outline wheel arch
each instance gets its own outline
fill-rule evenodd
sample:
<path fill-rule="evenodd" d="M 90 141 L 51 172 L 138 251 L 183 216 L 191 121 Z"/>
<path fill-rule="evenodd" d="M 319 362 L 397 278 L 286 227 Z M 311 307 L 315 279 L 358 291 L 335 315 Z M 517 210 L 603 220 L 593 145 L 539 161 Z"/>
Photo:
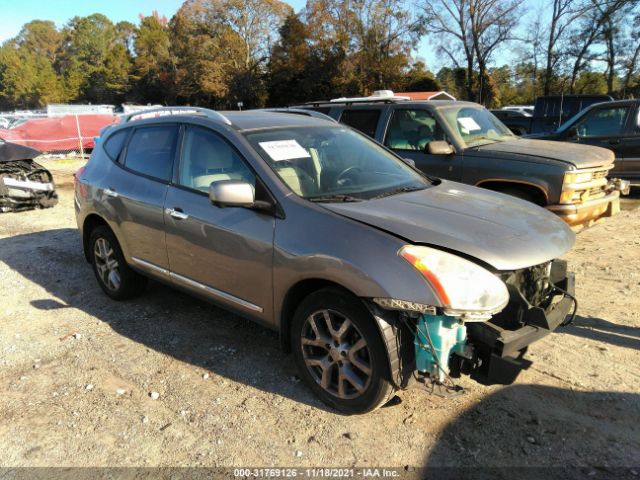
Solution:
<path fill-rule="evenodd" d="M 279 322 L 279 331 L 281 347 L 286 353 L 290 353 L 290 332 L 293 316 L 297 308 L 306 297 L 316 291 L 326 288 L 335 288 L 343 291 L 358 298 L 354 292 L 340 284 L 330 280 L 319 278 L 309 278 L 298 281 L 288 289 L 281 306 L 278 318 Z"/>
<path fill-rule="evenodd" d="M 291 328 L 293 317 L 298 306 L 306 297 L 314 292 L 327 288 L 335 288 L 351 295 L 355 298 L 363 299 L 348 288 L 336 282 L 320 278 L 310 278 L 299 281 L 290 287 L 284 298 L 279 316 L 279 332 L 281 347 L 285 353 L 291 353 Z M 379 331 L 382 340 L 385 345 L 390 378 L 395 388 L 399 389 L 404 388 L 400 373 L 401 365 L 400 353 L 396 338 L 398 326 L 396 320 L 398 312 L 385 311 L 370 301 L 363 301 L 363 305 L 370 314 Z"/>
<path fill-rule="evenodd" d="M 90 247 L 89 242 L 91 237 L 91 233 L 99 226 L 107 226 L 113 233 L 113 229 L 109 225 L 102 217 L 94 213 L 89 215 L 85 218 L 83 222 L 82 233 L 82 242 L 84 255 L 87 262 L 91 263 Z"/>
<path fill-rule="evenodd" d="M 535 203 L 541 206 L 548 205 L 549 201 L 548 190 L 544 187 L 535 183 L 521 180 L 511 179 L 488 179 L 478 182 L 475 186 L 488 189 L 493 191 L 502 192 L 506 190 L 513 189 L 521 191 L 530 194 L 535 201 Z"/>

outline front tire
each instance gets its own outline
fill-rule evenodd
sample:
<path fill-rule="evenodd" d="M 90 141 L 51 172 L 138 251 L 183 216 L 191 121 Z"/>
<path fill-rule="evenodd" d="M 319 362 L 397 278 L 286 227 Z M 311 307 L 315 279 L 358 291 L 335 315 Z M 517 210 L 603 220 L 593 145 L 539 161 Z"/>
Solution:
<path fill-rule="evenodd" d="M 91 263 L 98 283 L 104 292 L 111 298 L 118 301 L 132 298 L 141 294 L 145 289 L 147 282 L 147 278 L 132 270 L 127 264 L 119 244 L 112 231 L 107 226 L 98 226 L 91 232 L 90 241 Z"/>
<path fill-rule="evenodd" d="M 291 346 L 301 377 L 323 402 L 345 413 L 365 413 L 380 407 L 389 400 L 394 391 L 389 378 L 388 354 L 375 321 L 359 299 L 343 291 L 331 287 L 309 295 L 296 310 L 292 325 Z"/>

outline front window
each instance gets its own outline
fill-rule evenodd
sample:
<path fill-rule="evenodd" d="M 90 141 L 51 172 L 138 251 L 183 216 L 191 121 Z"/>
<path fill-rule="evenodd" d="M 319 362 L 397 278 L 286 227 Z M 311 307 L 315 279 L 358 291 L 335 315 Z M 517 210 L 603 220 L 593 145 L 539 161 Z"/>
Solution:
<path fill-rule="evenodd" d="M 210 183 L 223 180 L 242 180 L 255 186 L 255 176 L 233 148 L 217 134 L 205 128 L 194 126 L 188 126 L 185 130 L 184 138 L 182 142 L 182 151 L 178 177 L 179 184 L 186 187 L 208 193 Z"/>
<path fill-rule="evenodd" d="M 247 133 L 246 137 L 253 147 L 288 186 L 294 192 L 301 197 L 316 201 L 344 201 L 363 200 L 407 191 L 423 189 L 431 184 L 427 178 L 414 170 L 397 157 L 364 136 L 348 128 L 340 127 L 295 127 L 291 128 L 273 129 Z"/>
<path fill-rule="evenodd" d="M 590 137 L 616 135 L 622 134 L 624 131 L 628 108 L 626 107 L 617 107 L 615 108 L 608 108 L 596 110 L 581 121 L 577 128 L 578 137 Z"/>
<path fill-rule="evenodd" d="M 431 141 L 438 140 L 445 140 L 445 136 L 444 132 L 431 113 L 425 110 L 417 109 L 398 109 L 394 111 L 387 133 L 385 144 L 391 149 L 415 151 L 424 151 L 426 147 Z"/>
<path fill-rule="evenodd" d="M 462 107 L 448 108 L 442 110 L 445 119 L 452 131 L 458 133 L 467 148 L 513 139 L 515 137 L 506 126 L 492 114 L 487 110 L 483 108 L 460 106 Z"/>

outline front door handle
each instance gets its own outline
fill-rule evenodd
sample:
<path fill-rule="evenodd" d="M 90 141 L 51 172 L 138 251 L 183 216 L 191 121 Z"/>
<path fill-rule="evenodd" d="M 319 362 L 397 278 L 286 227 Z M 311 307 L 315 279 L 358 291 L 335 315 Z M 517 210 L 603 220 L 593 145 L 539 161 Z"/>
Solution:
<path fill-rule="evenodd" d="M 178 208 L 174 209 L 170 208 L 166 208 L 168 209 L 165 209 L 166 214 L 170 215 L 173 218 L 181 220 L 189 219 L 189 215 L 183 212 Z"/>
<path fill-rule="evenodd" d="M 108 188 L 104 190 L 105 195 L 106 195 L 112 198 L 116 198 L 118 197 L 118 193 L 115 190 Z"/>

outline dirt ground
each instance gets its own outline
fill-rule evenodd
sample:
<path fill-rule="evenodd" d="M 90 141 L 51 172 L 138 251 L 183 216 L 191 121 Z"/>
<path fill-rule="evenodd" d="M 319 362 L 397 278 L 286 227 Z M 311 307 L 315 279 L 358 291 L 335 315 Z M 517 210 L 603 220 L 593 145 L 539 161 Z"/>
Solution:
<path fill-rule="evenodd" d="M 279 351 L 277 334 L 154 282 L 140 299 L 120 303 L 112 301 L 101 292 L 82 254 L 73 211 L 73 194 L 69 172 L 76 170 L 78 162 L 48 161 L 59 183 L 60 203 L 53 209 L 0 215 L 0 467 L 43 466 L 299 466 L 476 467 L 579 466 L 586 478 L 610 478 L 622 466 L 629 475 L 640 475 L 640 215 L 638 191 L 620 215 L 580 233 L 574 248 L 566 257 L 577 276 L 578 316 L 573 324 L 531 346 L 527 357 L 534 363 L 512 386 L 485 387 L 463 378 L 464 396 L 447 400 L 416 390 L 400 393 L 401 403 L 361 416 L 343 416 L 323 406 L 298 379 L 291 358 Z"/>

